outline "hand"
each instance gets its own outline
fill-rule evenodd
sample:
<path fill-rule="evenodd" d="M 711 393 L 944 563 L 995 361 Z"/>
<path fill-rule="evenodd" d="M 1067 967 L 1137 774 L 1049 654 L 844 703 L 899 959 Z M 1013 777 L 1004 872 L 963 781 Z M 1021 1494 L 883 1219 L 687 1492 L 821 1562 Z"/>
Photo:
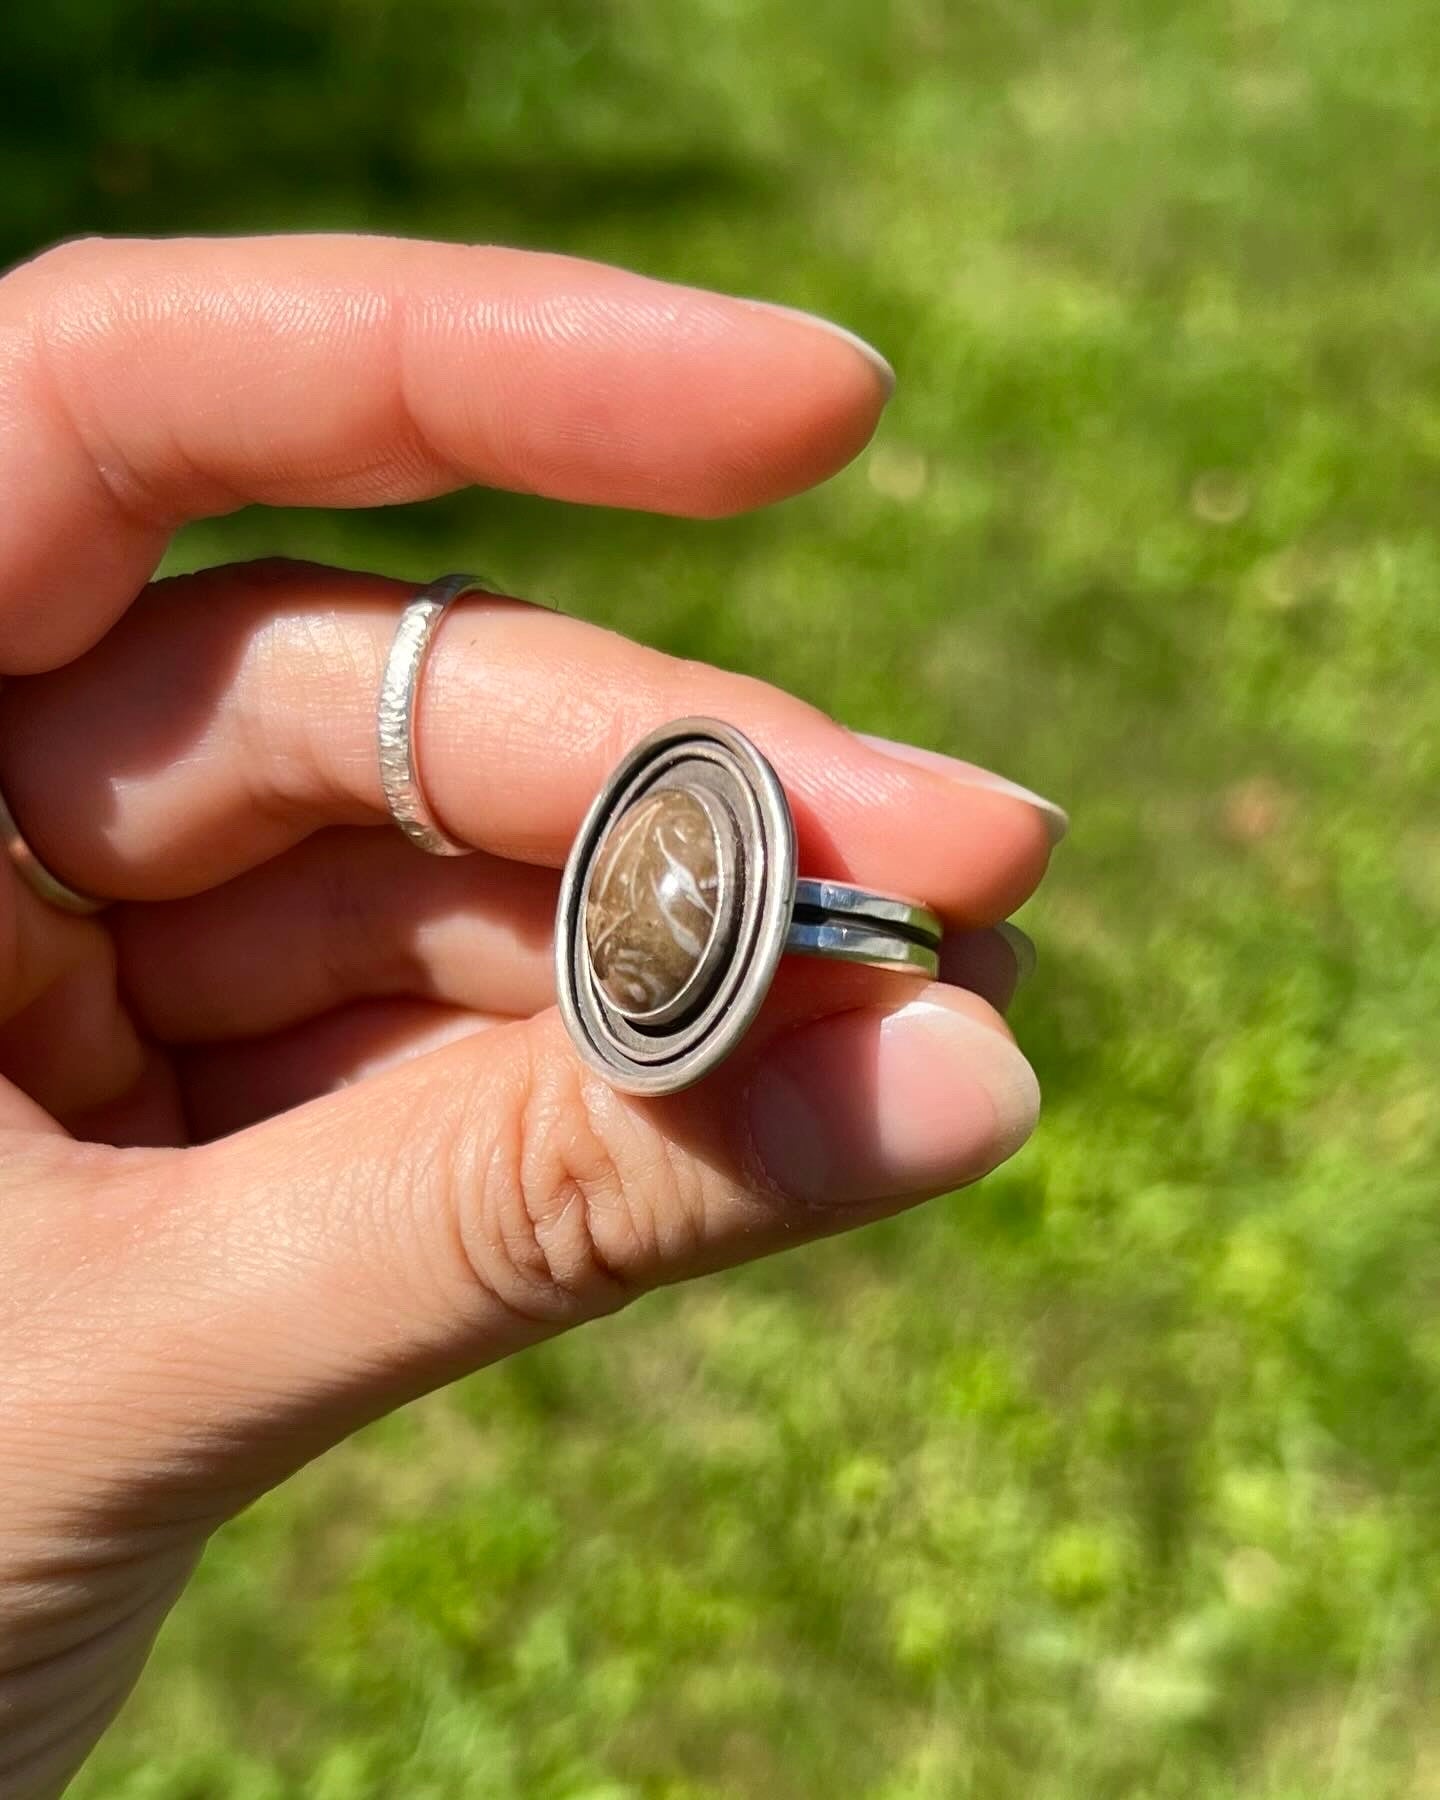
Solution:
<path fill-rule="evenodd" d="M 373 741 L 375 696 L 403 585 L 309 566 L 268 563 L 149 583 L 173 527 L 245 503 L 358 506 L 415 499 L 475 481 L 583 501 L 710 516 L 778 499 L 830 474 L 867 441 L 888 393 L 883 364 L 820 322 L 558 258 L 375 240 L 73 244 L 0 282 L 0 786 L 38 856 L 66 882 L 118 902 L 95 920 L 56 911 L 0 865 L 0 1133 L 5 1248 L 0 1300 L 0 1796 L 58 1793 L 133 1683 L 152 1637 L 215 1525 L 362 1422 L 437 1384 L 674 1280 L 865 1221 L 975 1178 L 1016 1149 L 1036 1117 L 1035 1080 L 981 989 L 1003 1003 L 1014 967 L 989 927 L 1030 894 L 1055 836 L 1055 811 L 970 766 L 871 744 L 765 684 L 670 659 L 573 620 L 498 598 L 457 608 L 436 640 L 419 727 L 428 792 L 441 819 L 482 853 L 457 862 L 423 857 L 385 823 Z M 549 1002 L 555 874 L 588 801 L 624 749 L 659 721 L 702 711 L 735 722 L 770 754 L 792 795 L 807 868 L 926 897 L 955 929 L 946 984 L 791 960 L 743 1052 L 701 1088 L 663 1104 L 622 1098 L 580 1070 Z"/>

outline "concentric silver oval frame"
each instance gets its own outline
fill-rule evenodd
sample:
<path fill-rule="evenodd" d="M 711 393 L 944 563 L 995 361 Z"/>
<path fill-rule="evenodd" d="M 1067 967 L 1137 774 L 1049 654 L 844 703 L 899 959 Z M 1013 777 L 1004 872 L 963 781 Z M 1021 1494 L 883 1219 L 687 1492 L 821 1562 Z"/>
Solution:
<path fill-rule="evenodd" d="M 566 863 L 558 906 L 555 953 L 558 1004 L 571 1037 L 585 1063 L 623 1093 L 654 1096 L 679 1092 L 703 1078 L 734 1051 L 758 1016 L 788 942 L 796 884 L 796 844 L 792 813 L 778 776 L 759 750 L 740 732 L 718 720 L 696 717 L 674 721 L 649 734 L 628 752 L 591 804 Z M 586 899 L 599 845 L 610 824 L 646 793 L 668 784 L 667 777 L 679 784 L 714 786 L 734 815 L 738 849 L 733 891 L 737 914 L 728 954 L 696 1016 L 673 1031 L 649 1033 L 636 1029 L 603 997 L 591 972 L 584 928 Z"/>

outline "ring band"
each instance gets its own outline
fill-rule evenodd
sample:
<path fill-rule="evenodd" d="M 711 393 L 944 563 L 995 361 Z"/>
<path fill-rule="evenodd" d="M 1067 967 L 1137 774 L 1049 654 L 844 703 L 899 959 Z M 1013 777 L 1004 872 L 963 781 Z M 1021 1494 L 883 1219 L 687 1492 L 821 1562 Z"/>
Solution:
<path fill-rule="evenodd" d="M 934 978 L 943 928 L 939 918 L 920 902 L 839 882 L 797 877 L 795 831 L 789 802 L 773 767 L 741 732 L 718 721 L 691 717 L 655 730 L 626 755 L 593 802 L 570 853 L 562 883 L 556 927 L 557 992 L 562 1017 L 583 1060 L 620 1091 L 646 1095 L 674 1094 L 701 1079 L 733 1052 L 753 1024 L 786 951 Z"/>
<path fill-rule="evenodd" d="M 834 882 L 801 878 L 796 881 L 791 923 L 785 946 L 787 951 L 918 973 L 929 979 L 938 974 L 938 949 L 943 932 L 942 921 L 926 906 L 897 897 Z"/>
<path fill-rule="evenodd" d="M 107 902 L 85 894 L 71 887 L 56 876 L 42 863 L 23 835 L 4 797 L 0 793 L 0 834 L 5 851 L 18 874 L 39 897 L 58 909 L 79 916 L 93 915 L 103 910 Z"/>
<path fill-rule="evenodd" d="M 476 576 L 462 573 L 447 575 L 423 588 L 405 607 L 398 622 L 383 675 L 377 710 L 379 769 L 386 804 L 393 821 L 416 846 L 432 855 L 459 856 L 471 854 L 474 848 L 451 837 L 440 824 L 427 799 L 415 748 L 415 718 L 425 664 L 439 625 L 451 604 L 469 594 L 490 592 L 487 582 Z"/>
<path fill-rule="evenodd" d="M 471 593 L 491 591 L 484 580 L 466 573 L 443 577 L 422 590 L 402 612 L 386 663 L 377 712 L 380 775 L 387 806 L 398 827 L 417 845 L 432 854 L 455 856 L 470 854 L 472 848 L 448 836 L 433 813 L 425 795 L 414 747 L 414 721 L 424 663 L 441 619 L 455 601 Z M 108 903 L 71 887 L 46 867 L 25 838 L 4 796 L 0 792 L 0 842 L 18 874 L 37 895 L 57 909 L 86 917 L 102 911 Z"/>

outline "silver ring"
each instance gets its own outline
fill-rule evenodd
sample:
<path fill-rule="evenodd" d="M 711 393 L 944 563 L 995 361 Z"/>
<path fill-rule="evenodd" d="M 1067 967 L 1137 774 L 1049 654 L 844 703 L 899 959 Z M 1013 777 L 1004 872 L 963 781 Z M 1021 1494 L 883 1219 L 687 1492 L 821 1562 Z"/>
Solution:
<path fill-rule="evenodd" d="M 74 889 L 54 875 L 41 861 L 25 839 L 4 797 L 0 793 L 0 834 L 5 851 L 18 874 L 39 897 L 58 909 L 78 916 L 88 916 L 102 911 L 108 903 Z"/>
<path fill-rule="evenodd" d="M 428 804 L 415 749 L 415 718 L 425 663 L 442 618 L 455 601 L 470 594 L 491 591 L 483 578 L 460 572 L 445 576 L 423 588 L 406 606 L 400 616 L 384 669 L 377 710 L 379 768 L 386 805 L 394 822 L 416 846 L 432 855 L 459 856 L 471 854 L 474 848 L 449 836 Z"/>
<path fill-rule="evenodd" d="M 557 914 L 556 965 L 558 1004 L 570 1035 L 584 1061 L 621 1091 L 652 1096 L 678 1092 L 702 1078 L 734 1051 L 756 1018 L 786 951 L 935 977 L 942 931 L 940 918 L 919 902 L 838 882 L 797 877 L 794 821 L 783 787 L 769 762 L 741 732 L 719 721 L 690 717 L 652 732 L 625 756 L 588 811 L 566 864 Z"/>

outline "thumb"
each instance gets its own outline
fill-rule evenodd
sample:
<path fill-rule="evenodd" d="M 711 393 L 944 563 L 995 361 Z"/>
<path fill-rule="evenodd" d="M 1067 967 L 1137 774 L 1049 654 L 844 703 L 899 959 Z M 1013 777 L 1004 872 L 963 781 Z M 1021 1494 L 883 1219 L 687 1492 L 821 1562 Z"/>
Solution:
<path fill-rule="evenodd" d="M 795 981 L 772 997 L 771 1015 L 736 1062 L 690 1093 L 658 1101 L 619 1095 L 580 1065 L 554 1012 L 468 1038 L 227 1139 L 187 1151 L 128 1153 L 111 1174 L 101 1217 L 109 1246 L 102 1407 L 93 1427 L 124 1442 L 84 1446 L 91 1465 L 153 1472 L 180 1493 L 214 1492 L 219 1517 L 370 1417 L 453 1376 L 620 1305 L 651 1287 L 827 1234 L 977 1178 L 1013 1152 L 1031 1131 L 1039 1105 L 1034 1077 L 997 1015 L 973 995 L 849 968 L 829 977 L 845 1009 L 816 1019 Z"/>

